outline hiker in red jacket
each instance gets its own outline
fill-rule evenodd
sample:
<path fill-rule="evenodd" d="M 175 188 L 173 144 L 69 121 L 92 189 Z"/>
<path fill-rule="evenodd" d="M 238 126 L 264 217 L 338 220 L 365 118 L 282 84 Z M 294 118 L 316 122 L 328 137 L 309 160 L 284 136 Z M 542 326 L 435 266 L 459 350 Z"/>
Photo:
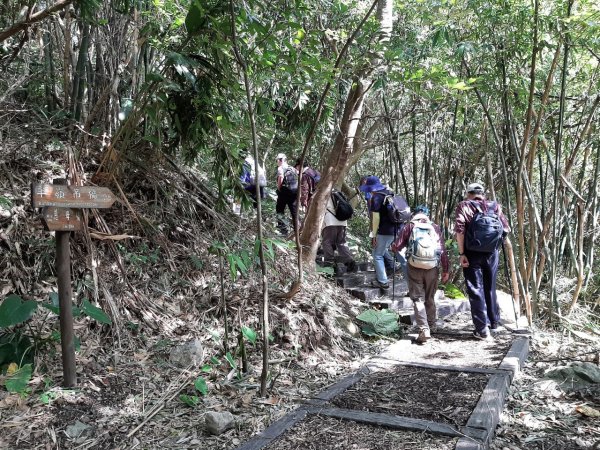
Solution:
<path fill-rule="evenodd" d="M 403 229 L 400 235 L 392 245 L 392 251 L 398 252 L 407 246 L 406 258 L 408 263 L 408 281 L 409 295 L 413 303 L 416 323 L 419 328 L 419 334 L 415 342 L 423 344 L 431 337 L 431 328 L 435 326 L 437 315 L 435 300 L 435 295 L 438 286 L 439 270 L 440 262 L 442 267 L 442 283 L 446 283 L 449 278 L 449 262 L 442 233 L 438 225 L 430 221 L 428 208 L 422 205 L 417 207 L 411 220 Z"/>

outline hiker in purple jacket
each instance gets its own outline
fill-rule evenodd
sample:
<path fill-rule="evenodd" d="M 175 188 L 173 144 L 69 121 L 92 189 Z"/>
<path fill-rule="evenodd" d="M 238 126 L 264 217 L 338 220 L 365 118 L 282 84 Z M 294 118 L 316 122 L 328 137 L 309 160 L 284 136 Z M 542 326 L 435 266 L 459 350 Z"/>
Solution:
<path fill-rule="evenodd" d="M 463 271 L 470 303 L 472 319 L 475 327 L 473 334 L 476 339 L 493 340 L 490 331 L 498 330 L 500 317 L 496 294 L 496 281 L 498 269 L 499 255 L 498 249 L 503 239 L 511 230 L 498 202 L 486 202 L 482 183 L 471 183 L 467 187 L 465 200 L 459 203 L 456 210 L 455 228 L 457 245 L 460 257 L 459 261 Z M 481 218 L 487 219 L 482 222 Z"/>

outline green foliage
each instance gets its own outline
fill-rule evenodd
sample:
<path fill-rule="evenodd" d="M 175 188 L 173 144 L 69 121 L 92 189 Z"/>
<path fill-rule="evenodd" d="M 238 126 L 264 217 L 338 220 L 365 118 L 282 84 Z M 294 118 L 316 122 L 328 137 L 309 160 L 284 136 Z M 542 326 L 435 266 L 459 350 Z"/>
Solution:
<path fill-rule="evenodd" d="M 37 304 L 34 300 L 23 301 L 21 297 L 15 294 L 7 296 L 0 306 L 0 328 L 7 328 L 24 322 L 29 319 L 37 308 Z"/>
<path fill-rule="evenodd" d="M 237 367 L 237 365 L 233 357 L 230 352 L 227 352 L 225 356 L 225 358 L 229 364 L 232 369 L 236 369 Z"/>
<path fill-rule="evenodd" d="M 387 336 L 399 333 L 398 316 L 395 312 L 388 309 L 376 310 L 371 309 L 363 312 L 357 318 L 361 323 L 361 331 L 368 336 L 381 336 L 379 335 Z"/>
<path fill-rule="evenodd" d="M 466 298 L 462 291 L 455 285 L 451 283 L 447 283 L 446 285 L 440 285 L 440 288 L 444 290 L 444 293 L 446 297 L 453 299 L 464 299 Z"/>
<path fill-rule="evenodd" d="M 202 377 L 198 377 L 194 382 L 194 386 L 198 392 L 200 392 L 203 396 L 208 394 L 208 388 L 206 380 Z"/>
<path fill-rule="evenodd" d="M 81 309 L 75 305 L 72 306 L 72 311 L 73 317 L 78 317 L 84 314 L 93 319 L 101 323 L 111 325 L 112 321 L 108 315 L 101 309 L 91 304 L 86 297 L 82 301 Z M 52 292 L 50 295 L 51 303 L 41 303 L 42 306 L 47 309 L 58 315 L 60 314 L 59 298 L 57 293 Z"/>
<path fill-rule="evenodd" d="M 1 196 L 0 197 L 0 207 L 7 208 L 5 209 L 9 209 L 12 207 L 12 203 L 8 198 Z"/>
<path fill-rule="evenodd" d="M 84 298 L 82 302 L 82 307 L 81 309 L 83 313 L 87 315 L 91 318 L 101 323 L 105 324 L 112 325 L 112 321 L 108 315 L 101 309 L 91 304 L 87 298 Z"/>
<path fill-rule="evenodd" d="M 32 364 L 26 364 L 18 369 L 17 371 L 12 374 L 8 376 L 5 382 L 5 386 L 8 392 L 22 394 L 26 392 L 27 385 L 31 379 L 32 373 Z"/>
<path fill-rule="evenodd" d="M 34 347 L 29 337 L 18 331 L 0 334 L 0 370 L 6 370 L 9 364 L 14 363 L 20 366 L 29 363 L 33 363 L 34 355 Z"/>
<path fill-rule="evenodd" d="M 257 333 L 252 329 L 248 327 L 244 326 L 242 326 L 241 330 L 243 335 L 247 340 L 253 344 L 255 344 L 257 340 Z"/>
<path fill-rule="evenodd" d="M 317 266 L 316 268 L 316 272 L 319 273 L 323 274 L 327 276 L 333 276 L 335 272 L 333 267 L 329 267 Z"/>
<path fill-rule="evenodd" d="M 181 394 L 180 393 L 179 398 L 182 402 L 191 407 L 196 407 L 200 401 L 200 397 L 193 395 Z"/>

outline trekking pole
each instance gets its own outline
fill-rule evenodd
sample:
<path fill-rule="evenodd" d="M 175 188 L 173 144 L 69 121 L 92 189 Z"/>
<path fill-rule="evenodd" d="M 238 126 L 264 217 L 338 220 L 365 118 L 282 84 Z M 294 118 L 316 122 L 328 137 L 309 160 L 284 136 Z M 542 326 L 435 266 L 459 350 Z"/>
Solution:
<path fill-rule="evenodd" d="M 396 262 L 396 258 L 397 252 L 393 251 L 394 258 L 393 259 L 392 280 L 392 301 L 394 301 L 395 295 L 395 280 Z M 394 239 L 393 243 L 395 243 L 397 234 L 397 225 L 395 225 L 394 228 Z"/>
<path fill-rule="evenodd" d="M 508 268 L 508 264 L 504 242 L 502 244 L 502 250 L 504 262 L 505 274 L 508 280 L 509 288 L 511 295 L 512 304 L 515 317 L 515 328 L 518 328 L 518 316 L 514 300 L 514 294 L 511 275 Z"/>

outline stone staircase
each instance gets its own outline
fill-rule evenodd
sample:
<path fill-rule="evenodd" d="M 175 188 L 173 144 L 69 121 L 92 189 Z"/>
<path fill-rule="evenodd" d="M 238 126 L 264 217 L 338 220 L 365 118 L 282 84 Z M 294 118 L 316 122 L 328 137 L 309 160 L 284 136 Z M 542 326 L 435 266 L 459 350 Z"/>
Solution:
<path fill-rule="evenodd" d="M 366 262 L 357 263 L 357 272 L 348 273 L 344 264 L 337 264 L 334 279 L 337 285 L 343 288 L 351 295 L 369 304 L 374 308 L 379 309 L 386 308 L 395 310 L 399 314 L 401 323 L 412 324 L 414 317 L 412 300 L 406 295 L 408 291 L 408 285 L 401 272 L 396 272 L 393 284 L 392 276 L 388 276 L 390 287 L 387 291 L 371 286 L 371 282 L 376 278 L 372 263 Z M 435 297 L 439 320 L 456 313 L 469 310 L 469 304 L 467 299 L 457 300 L 446 298 L 442 290 L 438 290 Z M 322 264 L 322 259 L 317 259 L 317 264 Z"/>

